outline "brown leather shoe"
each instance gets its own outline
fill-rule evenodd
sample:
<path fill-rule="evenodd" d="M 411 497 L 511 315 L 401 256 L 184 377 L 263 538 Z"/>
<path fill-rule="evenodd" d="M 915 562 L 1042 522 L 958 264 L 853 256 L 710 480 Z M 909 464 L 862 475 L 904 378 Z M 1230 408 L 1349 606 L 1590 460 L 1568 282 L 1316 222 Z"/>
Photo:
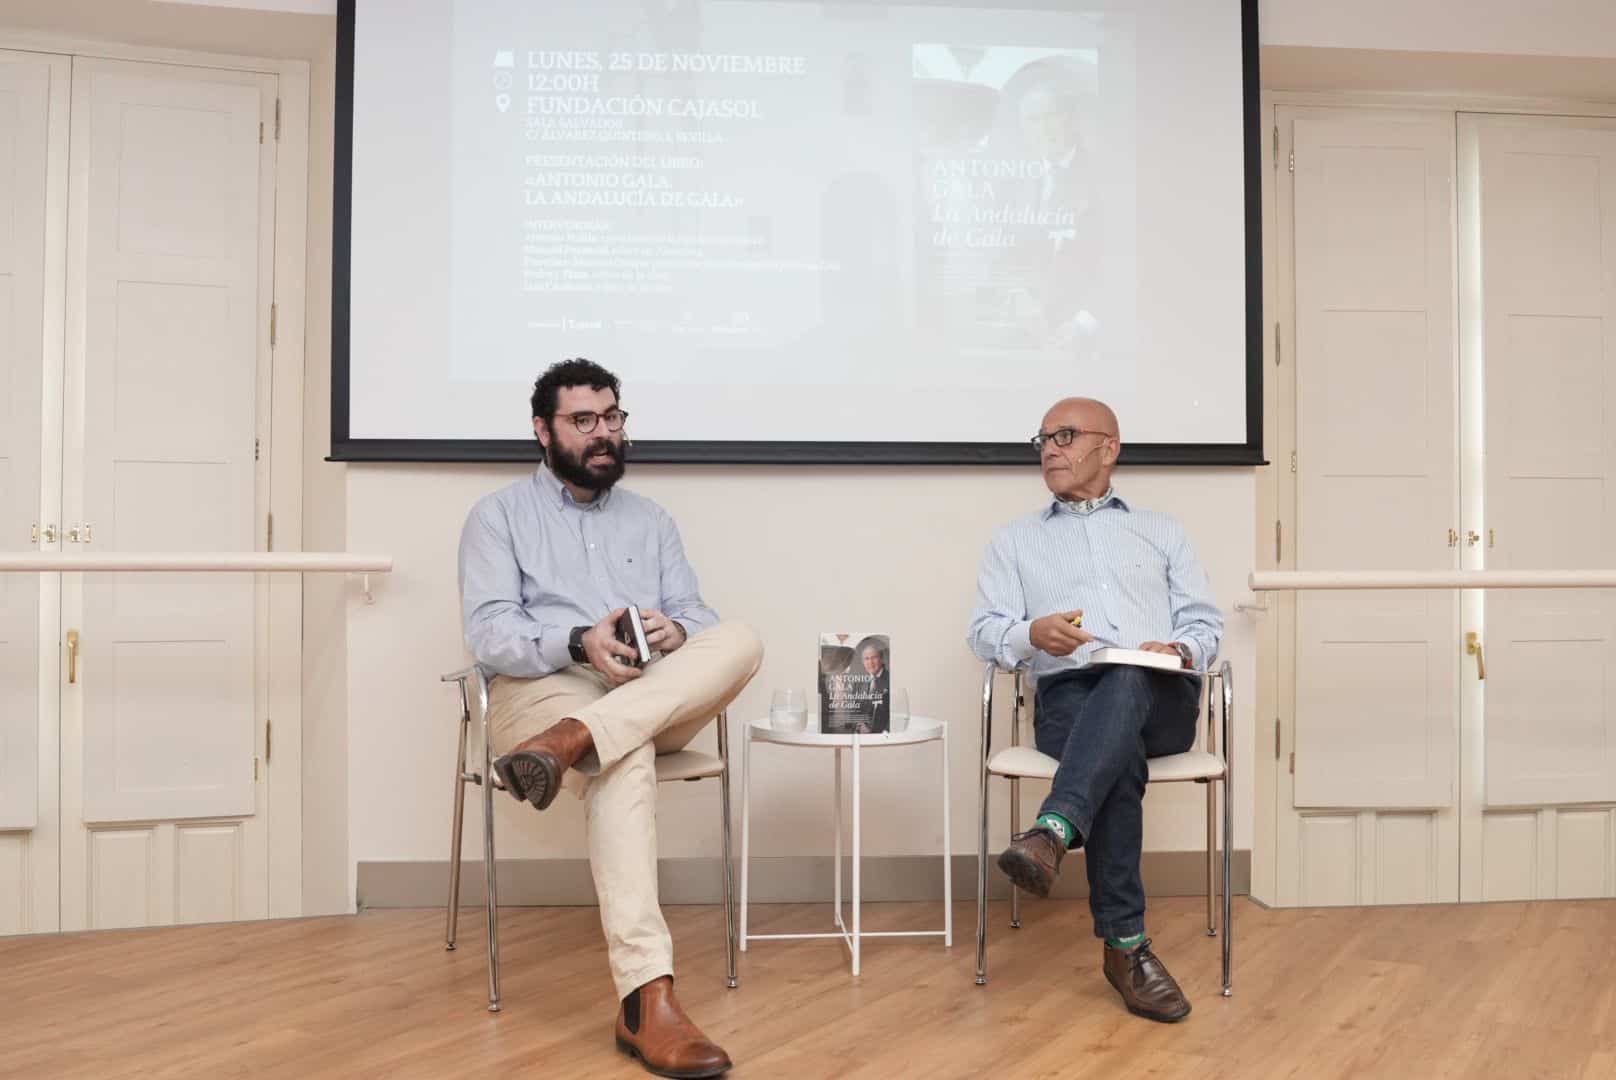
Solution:
<path fill-rule="evenodd" d="M 1178 985 L 1164 965 L 1150 949 L 1151 941 L 1147 938 L 1132 950 L 1104 946 L 1104 972 L 1107 979 L 1120 994 L 1128 1010 L 1136 1015 L 1160 1022 L 1177 1022 L 1189 1014 L 1192 1008 Z"/>
<path fill-rule="evenodd" d="M 567 718 L 520 744 L 494 762 L 494 768 L 510 793 L 520 801 L 528 800 L 539 810 L 547 809 L 560 790 L 562 774 L 593 748 L 593 739 L 587 727 L 574 718 Z"/>
<path fill-rule="evenodd" d="M 684 1012 L 674 995 L 672 976 L 664 976 L 645 984 L 623 999 L 616 1026 L 616 1045 L 620 1051 L 640 1060 L 647 1070 L 656 1075 L 686 1080 L 719 1076 L 731 1068 L 732 1062 L 724 1051 L 705 1037 Z"/>
<path fill-rule="evenodd" d="M 1066 852 L 1065 842 L 1051 830 L 1041 827 L 1035 828 L 1013 836 L 1011 845 L 999 856 L 998 865 L 1017 887 L 1041 898 L 1047 897 L 1058 874 L 1061 862 Z"/>

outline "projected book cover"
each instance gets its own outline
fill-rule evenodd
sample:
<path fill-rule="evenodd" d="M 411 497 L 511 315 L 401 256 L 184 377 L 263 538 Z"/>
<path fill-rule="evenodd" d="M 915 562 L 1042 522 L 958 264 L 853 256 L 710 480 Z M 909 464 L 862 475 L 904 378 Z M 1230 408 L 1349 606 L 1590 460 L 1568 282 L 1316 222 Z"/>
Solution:
<path fill-rule="evenodd" d="M 1055 347 L 1079 358 L 1094 357 L 1102 326 L 1105 251 L 1101 187 L 1094 157 L 1098 50 L 920 44 L 912 48 L 914 104 L 919 127 L 916 151 L 917 204 L 916 243 L 922 309 L 944 313 L 952 330 L 980 345 L 1029 348 Z"/>
<path fill-rule="evenodd" d="M 887 634 L 824 633 L 820 636 L 818 677 L 821 731 L 834 734 L 887 732 L 890 728 L 891 681 L 890 674 L 890 640 Z"/>

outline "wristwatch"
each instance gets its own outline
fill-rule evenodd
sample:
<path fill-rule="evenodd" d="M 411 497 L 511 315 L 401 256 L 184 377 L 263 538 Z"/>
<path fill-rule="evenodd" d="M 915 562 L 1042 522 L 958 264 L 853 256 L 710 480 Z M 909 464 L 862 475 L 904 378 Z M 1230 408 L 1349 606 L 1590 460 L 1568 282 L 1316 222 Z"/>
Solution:
<path fill-rule="evenodd" d="M 1182 663 L 1185 668 L 1193 668 L 1194 664 L 1193 655 L 1188 644 L 1182 641 L 1175 641 L 1171 643 L 1182 659 Z"/>
<path fill-rule="evenodd" d="M 569 632 L 568 647 L 569 654 L 574 661 L 581 664 L 588 664 L 588 658 L 583 646 L 583 636 L 591 628 L 587 626 L 576 626 Z"/>

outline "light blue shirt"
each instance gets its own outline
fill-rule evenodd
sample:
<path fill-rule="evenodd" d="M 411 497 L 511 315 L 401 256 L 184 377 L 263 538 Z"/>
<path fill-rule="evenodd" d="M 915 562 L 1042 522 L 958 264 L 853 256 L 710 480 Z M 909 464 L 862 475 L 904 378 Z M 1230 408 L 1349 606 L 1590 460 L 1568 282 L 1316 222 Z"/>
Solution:
<path fill-rule="evenodd" d="M 976 605 L 966 638 L 975 655 L 1010 669 L 1029 669 L 1034 678 L 1085 666 L 1095 649 L 1109 645 L 1132 649 L 1147 641 L 1186 642 L 1196 668 L 1204 670 L 1217 654 L 1224 619 L 1212 599 L 1208 580 L 1177 520 L 1167 514 L 1133 508 L 1111 489 L 1099 500 L 1057 501 L 998 530 L 987 548 L 980 570 Z M 1031 621 L 1044 615 L 1072 610 L 1083 611 L 1082 628 L 1098 639 L 1067 657 L 1055 657 L 1033 647 L 1029 638 Z"/>
<path fill-rule="evenodd" d="M 629 605 L 660 610 L 692 636 L 718 623 L 718 615 L 701 600 L 698 580 L 685 555 L 676 525 L 668 513 L 648 498 L 616 488 L 579 504 L 548 468 L 541 465 L 531 476 L 480 499 L 466 518 L 459 549 L 459 574 L 465 638 L 478 663 L 496 674 L 532 678 L 551 674 L 572 664 L 567 642 L 573 626 L 596 624 L 613 609 Z"/>

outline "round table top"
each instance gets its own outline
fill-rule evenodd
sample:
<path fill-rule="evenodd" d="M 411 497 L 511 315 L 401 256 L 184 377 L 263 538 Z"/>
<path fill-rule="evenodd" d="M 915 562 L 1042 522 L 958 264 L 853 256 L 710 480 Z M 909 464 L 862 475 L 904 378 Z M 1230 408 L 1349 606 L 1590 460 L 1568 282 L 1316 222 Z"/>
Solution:
<path fill-rule="evenodd" d="M 800 732 L 773 729 L 768 718 L 753 719 L 747 723 L 748 738 L 786 745 L 818 747 L 851 747 L 854 743 L 855 734 L 822 733 L 818 729 L 818 713 L 808 713 L 808 728 Z M 907 729 L 902 731 L 857 735 L 861 749 L 899 745 L 909 745 L 943 738 L 943 722 L 934 718 L 912 715 Z"/>

